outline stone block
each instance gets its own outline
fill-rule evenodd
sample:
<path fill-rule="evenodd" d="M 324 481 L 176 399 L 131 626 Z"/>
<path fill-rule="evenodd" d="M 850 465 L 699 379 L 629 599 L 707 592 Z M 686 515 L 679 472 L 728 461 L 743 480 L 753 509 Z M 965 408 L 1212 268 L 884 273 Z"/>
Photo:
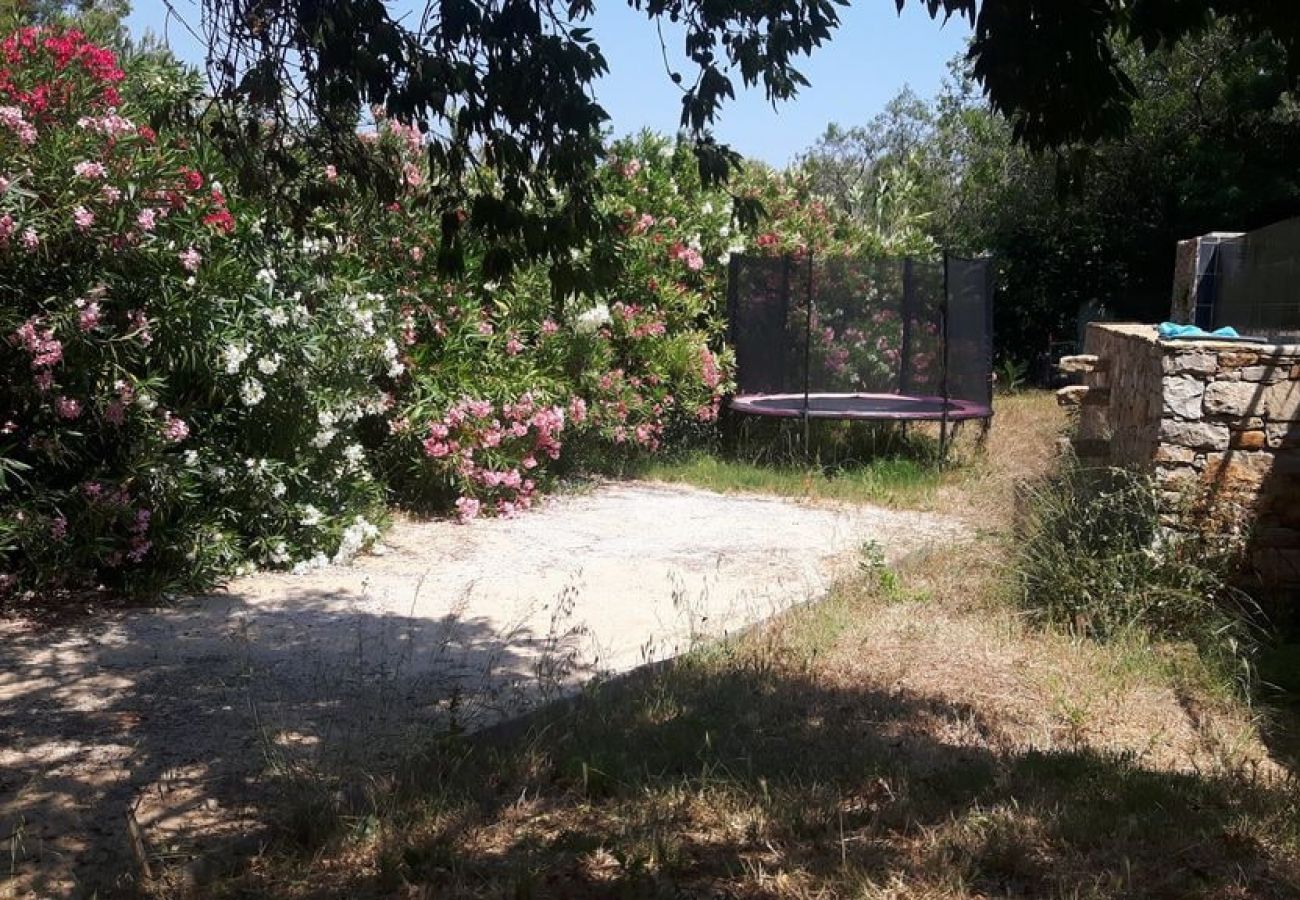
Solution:
<path fill-rule="evenodd" d="M 1202 399 L 1206 390 L 1206 384 L 1199 379 L 1188 377 L 1165 377 L 1163 381 L 1163 408 L 1165 413 L 1179 416 L 1188 419 L 1199 419 L 1202 415 Z"/>
<path fill-rule="evenodd" d="M 1162 361 L 1163 372 L 1168 375 L 1195 375 L 1206 376 L 1214 374 L 1218 367 L 1218 361 L 1215 353 L 1201 351 L 1173 353 L 1165 355 Z"/>
<path fill-rule="evenodd" d="M 1264 429 L 1241 431 L 1232 433 L 1231 446 L 1236 449 L 1251 450 L 1260 450 L 1267 447 L 1267 439 Z"/>
<path fill-rule="evenodd" d="M 1250 416 L 1226 422 L 1229 428 L 1234 431 L 1261 430 L 1265 428 L 1265 419 L 1260 416 Z"/>
<path fill-rule="evenodd" d="M 1161 422 L 1159 434 L 1160 440 L 1165 443 L 1198 449 L 1217 450 L 1224 450 L 1228 448 L 1230 439 L 1230 431 L 1228 426 L 1197 421 L 1187 422 L 1171 419 L 1165 419 Z"/>
<path fill-rule="evenodd" d="M 1195 469 L 1190 466 L 1178 465 L 1165 465 L 1156 467 L 1154 474 L 1163 491 L 1180 491 L 1196 483 L 1197 473 Z"/>
<path fill-rule="evenodd" d="M 1264 365 L 1246 367 L 1240 370 L 1240 377 L 1241 381 L 1272 383 L 1289 377 L 1290 366 Z"/>
<path fill-rule="evenodd" d="M 1268 446 L 1274 449 L 1300 446 L 1300 423 L 1290 422 L 1268 422 L 1265 428 Z"/>
<path fill-rule="evenodd" d="M 1227 369 L 1241 368 L 1258 364 L 1260 358 L 1258 353 L 1252 351 L 1235 349 L 1218 352 L 1218 359 L 1219 367 Z"/>
<path fill-rule="evenodd" d="M 1058 371 L 1064 374 L 1076 374 L 1099 373 L 1105 372 L 1109 367 L 1107 359 L 1100 358 L 1095 355 L 1083 354 L 1062 357 L 1057 364 Z"/>
<path fill-rule="evenodd" d="M 1255 383 L 1247 382 L 1221 382 L 1217 381 L 1207 385 L 1204 390 L 1203 406 L 1205 413 L 1213 415 L 1241 416 L 1258 415 L 1264 411 L 1266 389 Z"/>
<path fill-rule="evenodd" d="M 1221 453 L 1211 453 L 1207 455 L 1203 476 L 1204 480 L 1216 488 L 1225 489 L 1255 491 L 1273 472 L 1274 458 L 1273 454 L 1265 452 L 1229 451 Z"/>
<path fill-rule="evenodd" d="M 1162 444 L 1157 447 L 1154 457 L 1155 462 L 1160 463 L 1187 464 L 1194 464 L 1197 455 L 1195 451 L 1186 447 Z"/>
<path fill-rule="evenodd" d="M 1300 382 L 1288 380 L 1267 386 L 1264 390 L 1265 414 L 1271 419 L 1287 421 L 1300 421 Z"/>
<path fill-rule="evenodd" d="M 1059 389 L 1056 393 L 1058 405 L 1065 407 L 1076 406 L 1092 406 L 1096 407 L 1109 405 L 1110 399 L 1110 389 L 1103 387 L 1095 387 L 1084 385 L 1071 385 Z"/>

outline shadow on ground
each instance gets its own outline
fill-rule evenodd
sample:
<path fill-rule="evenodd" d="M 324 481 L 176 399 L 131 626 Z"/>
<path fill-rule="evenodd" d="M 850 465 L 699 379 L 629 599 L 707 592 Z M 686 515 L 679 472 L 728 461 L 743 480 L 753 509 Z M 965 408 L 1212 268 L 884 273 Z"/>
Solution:
<path fill-rule="evenodd" d="M 287 882 L 311 896 L 503 897 L 572 898 L 925 896 L 1300 897 L 1300 817 L 1296 784 L 1246 772 L 1151 771 L 1129 756 L 1025 746 L 973 707 L 882 685 L 830 682 L 794 665 L 702 664 L 690 659 L 604 687 L 573 703 L 439 749 L 408 766 L 406 775 L 370 803 L 385 827 L 360 847 L 334 844 L 323 856 L 366 860 L 346 869 L 320 866 L 321 847 L 280 843 L 249 872 L 222 883 L 232 896 L 276 896 Z"/>
<path fill-rule="evenodd" d="M 217 596 L 178 609 L 126 615 L 93 630 L 56 628 L 5 634 L 0 654 L 0 830 L 7 852 L 0 875 L 0 896 L 35 896 L 131 895 L 147 864 L 151 872 L 229 847 L 253 849 L 263 840 L 276 785 L 308 771 L 383 770 L 415 740 L 525 708 L 566 677 L 563 640 L 453 614 L 436 620 L 367 612 L 362 598 L 300 591 L 283 608 L 255 608 L 237 596 Z M 131 831 L 138 825 L 144 855 L 133 849 Z"/>

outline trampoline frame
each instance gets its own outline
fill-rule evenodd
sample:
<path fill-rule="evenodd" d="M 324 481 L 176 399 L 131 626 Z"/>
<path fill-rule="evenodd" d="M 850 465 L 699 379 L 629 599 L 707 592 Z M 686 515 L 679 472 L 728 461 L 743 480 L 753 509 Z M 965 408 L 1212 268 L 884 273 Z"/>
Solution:
<path fill-rule="evenodd" d="M 948 326 L 950 295 L 949 268 L 950 254 L 942 254 L 942 301 L 939 311 L 940 336 L 943 348 L 939 395 L 916 395 L 897 391 L 890 393 L 856 393 L 820 392 L 812 390 L 810 364 L 812 323 L 814 318 L 813 269 L 815 258 L 812 253 L 806 254 L 806 268 L 804 356 L 804 384 L 802 393 L 758 393 L 735 395 L 728 400 L 729 408 L 740 414 L 801 419 L 805 424 L 805 443 L 808 439 L 808 424 L 811 419 L 896 422 L 935 421 L 940 423 L 940 453 L 945 453 L 950 424 L 973 420 L 982 421 L 982 436 L 987 433 L 992 417 L 992 297 L 986 293 L 985 324 L 989 401 L 985 403 L 951 398 L 949 386 L 949 341 Z M 738 338 L 737 321 L 740 307 L 738 293 L 741 258 L 733 255 L 729 265 L 728 302 L 728 338 L 734 347 Z M 912 291 L 912 258 L 903 261 L 904 294 Z M 843 408 L 813 409 L 814 399 L 843 402 Z M 886 409 L 886 405 L 899 400 L 919 404 L 916 410 Z M 880 402 L 881 409 L 851 408 L 854 401 L 866 401 L 868 406 L 873 399 Z M 900 361 L 900 386 L 903 379 L 902 371 L 910 362 L 905 351 Z M 903 342 L 908 343 L 909 323 L 904 319 Z M 785 257 L 788 284 L 791 257 Z"/>

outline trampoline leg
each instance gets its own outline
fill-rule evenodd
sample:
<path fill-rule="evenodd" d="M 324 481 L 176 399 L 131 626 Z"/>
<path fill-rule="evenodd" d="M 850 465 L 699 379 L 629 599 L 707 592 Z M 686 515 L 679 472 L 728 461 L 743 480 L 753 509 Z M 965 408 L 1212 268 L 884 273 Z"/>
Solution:
<path fill-rule="evenodd" d="M 980 432 L 978 440 L 978 446 L 982 449 L 987 442 L 991 427 L 991 419 L 986 417 L 981 420 Z"/>

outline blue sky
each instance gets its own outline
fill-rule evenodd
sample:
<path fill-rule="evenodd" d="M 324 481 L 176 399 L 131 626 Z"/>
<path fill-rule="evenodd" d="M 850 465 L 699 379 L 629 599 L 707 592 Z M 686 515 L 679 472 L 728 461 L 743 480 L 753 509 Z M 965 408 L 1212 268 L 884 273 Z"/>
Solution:
<path fill-rule="evenodd" d="M 900 17 L 892 0 L 860 0 L 841 12 L 842 23 L 833 40 L 799 66 L 812 83 L 795 99 L 773 110 L 759 90 L 738 93 L 737 99 L 725 107 L 715 133 L 745 155 L 782 166 L 811 144 L 829 123 L 860 124 L 873 116 L 906 84 L 922 96 L 934 95 L 945 76 L 947 62 L 964 48 L 969 32 L 965 22 L 955 19 L 945 24 L 931 20 L 918 3 L 911 3 Z M 680 113 L 680 90 L 671 83 L 665 71 L 655 27 L 618 0 L 602 0 L 591 26 L 611 69 L 596 86 L 596 96 L 610 114 L 612 131 L 619 136 L 646 127 L 670 133 L 676 130 Z M 134 35 L 149 30 L 163 36 L 166 7 L 161 0 L 138 0 L 128 22 Z M 165 32 L 180 58 L 199 64 L 203 49 L 175 23 Z M 173 0 L 176 9 L 197 24 L 199 0 Z M 671 49 L 680 48 L 680 34 L 665 23 L 665 36 Z"/>

